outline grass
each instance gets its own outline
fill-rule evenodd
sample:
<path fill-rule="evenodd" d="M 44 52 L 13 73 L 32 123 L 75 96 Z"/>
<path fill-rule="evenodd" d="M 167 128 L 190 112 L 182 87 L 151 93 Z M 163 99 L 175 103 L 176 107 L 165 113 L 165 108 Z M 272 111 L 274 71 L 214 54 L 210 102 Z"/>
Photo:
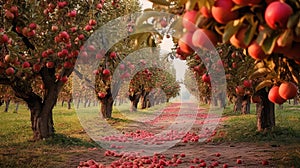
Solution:
<path fill-rule="evenodd" d="M 79 157 L 81 152 L 91 147 L 98 147 L 96 143 L 91 140 L 81 125 L 76 112 L 74 108 L 69 110 L 66 107 L 56 106 L 53 112 L 56 134 L 54 137 L 44 141 L 36 142 L 32 142 L 32 132 L 30 126 L 30 113 L 24 105 L 20 105 L 19 113 L 13 113 L 15 107 L 12 104 L 8 113 L 3 112 L 5 107 L 0 106 L 0 167 L 20 167 L 24 168 L 41 167 L 70 167 L 66 162 L 75 152 Z M 217 143 L 228 142 L 240 142 L 262 144 L 268 143 L 272 146 L 278 146 L 283 147 L 283 151 L 274 155 L 274 161 L 280 165 L 300 165 L 300 151 L 299 147 L 300 133 L 300 106 L 293 106 L 288 104 L 284 104 L 284 109 L 276 109 L 276 127 L 270 133 L 261 133 L 256 131 L 256 123 L 255 106 L 251 105 L 251 113 L 247 115 L 241 115 L 232 112 L 233 106 L 226 107 L 223 114 L 227 119 L 220 127 L 216 136 L 212 141 Z M 127 106 L 119 106 L 114 110 L 112 119 L 108 120 L 109 123 L 113 123 L 119 128 L 123 127 L 140 117 L 152 117 L 153 110 L 159 111 L 164 105 L 154 107 L 150 111 L 144 110 L 139 110 L 136 112 L 130 112 Z M 89 115 L 95 115 L 91 113 L 96 107 L 85 109 L 80 107 L 79 112 L 85 112 Z M 123 117 L 127 114 L 127 118 Z"/>
<path fill-rule="evenodd" d="M 217 135 L 213 139 L 214 142 L 243 142 L 250 143 L 254 142 L 258 144 L 268 144 L 273 147 L 281 147 L 284 149 L 275 155 L 274 154 L 274 159 L 278 164 L 279 167 L 283 167 L 295 165 L 300 165 L 300 150 L 299 146 L 300 134 L 300 105 L 289 105 L 287 102 L 282 109 L 276 106 L 276 126 L 269 132 L 258 132 L 256 129 L 256 122 L 255 105 L 251 105 L 251 112 L 247 115 L 243 115 L 237 114 L 232 111 L 233 107 L 231 106 L 226 107 L 223 115 L 229 118 L 219 127 Z"/>

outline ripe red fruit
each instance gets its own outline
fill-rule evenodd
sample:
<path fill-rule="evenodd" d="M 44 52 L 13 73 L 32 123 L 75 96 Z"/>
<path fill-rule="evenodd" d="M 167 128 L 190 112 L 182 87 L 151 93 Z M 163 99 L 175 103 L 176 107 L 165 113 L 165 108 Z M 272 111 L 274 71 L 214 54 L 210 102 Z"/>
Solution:
<path fill-rule="evenodd" d="M 200 8 L 200 12 L 203 16 L 207 18 L 211 18 L 212 16 L 211 11 L 205 6 L 204 6 Z"/>
<path fill-rule="evenodd" d="M 1 39 L 2 41 L 2 43 L 7 43 L 9 41 L 9 37 L 5 34 L 3 34 Z"/>
<path fill-rule="evenodd" d="M 46 67 L 49 68 L 53 68 L 54 66 L 54 62 L 49 61 L 49 62 L 46 63 Z"/>
<path fill-rule="evenodd" d="M 100 10 L 104 7 L 103 6 L 101 3 L 98 3 L 96 6 L 97 9 Z"/>
<path fill-rule="evenodd" d="M 282 97 L 282 98 L 287 100 L 290 99 L 294 98 L 297 94 L 298 90 L 298 88 L 294 83 L 290 82 L 283 82 L 279 87 L 278 94 L 279 92 L 280 97 Z"/>
<path fill-rule="evenodd" d="M 89 21 L 89 25 L 94 26 L 97 24 L 96 20 L 92 19 L 90 20 Z"/>
<path fill-rule="evenodd" d="M 212 8 L 212 15 L 213 17 L 218 23 L 225 24 L 230 21 L 236 19 L 238 16 L 238 12 L 236 11 L 231 11 L 231 10 L 234 5 L 235 4 L 231 1 L 233 0 L 216 0 L 213 7 Z"/>
<path fill-rule="evenodd" d="M 69 39 L 70 38 L 69 34 L 65 31 L 62 31 L 59 35 L 60 38 Z"/>
<path fill-rule="evenodd" d="M 56 31 L 58 30 L 58 26 L 54 25 L 52 25 L 51 30 L 55 32 Z"/>
<path fill-rule="evenodd" d="M 254 39 L 250 45 L 249 44 L 248 50 L 248 54 L 254 59 L 258 59 L 260 60 L 265 59 L 270 55 L 266 55 L 259 44 L 258 44 Z"/>
<path fill-rule="evenodd" d="M 247 32 L 247 27 L 243 27 L 239 29 L 230 39 L 230 43 L 237 48 L 247 48 L 247 46 L 244 42 L 245 36 L 246 30 Z"/>
<path fill-rule="evenodd" d="M 8 76 L 12 76 L 15 72 L 14 68 L 10 67 L 5 70 L 5 71 Z"/>
<path fill-rule="evenodd" d="M 100 98 L 104 98 L 106 95 L 107 94 L 103 92 L 99 92 L 98 95 Z M 105 155 L 109 155 L 107 154 L 105 153 Z M 108 152 L 107 151 L 107 153 L 108 153 Z"/>
<path fill-rule="evenodd" d="M 242 160 L 241 159 L 237 159 L 236 163 L 238 164 L 242 164 Z"/>
<path fill-rule="evenodd" d="M 117 53 L 115 52 L 111 52 L 110 54 L 110 58 L 113 59 L 115 59 L 117 57 Z"/>
<path fill-rule="evenodd" d="M 293 9 L 287 4 L 283 2 L 279 1 L 275 1 L 275 2 L 270 3 L 267 7 L 265 11 L 265 20 L 267 24 L 270 28 L 275 29 L 286 28 L 289 17 L 292 15 L 293 11 Z"/>
<path fill-rule="evenodd" d="M 85 39 L 84 38 L 84 36 L 85 35 L 82 34 L 78 35 L 78 39 L 81 40 Z"/>
<path fill-rule="evenodd" d="M 6 18 L 11 20 L 14 19 L 15 16 L 14 15 L 11 11 L 7 10 L 5 13 L 5 16 Z"/>
<path fill-rule="evenodd" d="M 180 156 L 181 157 L 185 157 L 186 156 L 185 153 L 181 153 Z"/>
<path fill-rule="evenodd" d="M 180 49 L 183 53 L 188 55 L 194 53 L 194 50 L 192 49 L 193 45 L 192 41 L 193 33 L 191 32 L 187 32 L 179 39 L 178 44 Z"/>
<path fill-rule="evenodd" d="M 268 165 L 270 163 L 266 160 L 264 160 L 260 163 L 262 163 L 262 165 Z"/>
<path fill-rule="evenodd" d="M 268 99 L 272 102 L 278 104 L 283 104 L 286 100 L 279 95 L 279 86 L 273 86 L 270 90 L 268 95 Z"/>
<path fill-rule="evenodd" d="M 19 13 L 18 12 L 18 7 L 16 6 L 11 6 L 10 11 L 11 12 L 15 14 Z"/>
<path fill-rule="evenodd" d="M 212 49 L 217 44 L 218 40 L 216 35 L 213 31 L 205 29 L 197 29 L 193 34 L 192 38 L 192 42 L 195 47 L 198 47 L 206 49 Z"/>
<path fill-rule="evenodd" d="M 238 95 L 244 95 L 245 93 L 245 91 L 243 87 L 241 86 L 237 86 L 235 90 Z"/>
<path fill-rule="evenodd" d="M 60 78 L 60 82 L 61 80 L 64 84 L 65 83 L 68 81 L 68 77 L 66 76 L 64 76 Z"/>
<path fill-rule="evenodd" d="M 206 167 L 206 162 L 202 162 L 198 165 L 201 167 Z"/>
<path fill-rule="evenodd" d="M 33 71 L 35 72 L 39 72 L 41 69 L 41 65 L 37 63 L 33 65 Z"/>
<path fill-rule="evenodd" d="M 108 69 L 104 69 L 102 73 L 104 74 L 102 75 L 110 75 L 110 70 Z"/>
<path fill-rule="evenodd" d="M 222 155 L 219 153 L 214 154 L 218 157 L 220 157 Z"/>
<path fill-rule="evenodd" d="M 188 31 L 192 31 L 192 32 L 196 30 L 197 26 L 195 24 L 200 13 L 199 12 L 195 10 L 190 10 L 192 11 L 187 11 L 183 16 L 182 24 L 184 28 Z"/>
<path fill-rule="evenodd" d="M 26 61 L 26 63 L 25 61 L 22 65 L 22 68 L 26 68 L 30 67 L 30 63 Z"/>
<path fill-rule="evenodd" d="M 210 76 L 207 74 L 203 74 L 202 79 L 202 81 L 206 83 L 210 83 Z"/>
<path fill-rule="evenodd" d="M 90 25 L 86 25 L 84 29 L 84 30 L 89 31 L 93 30 L 92 29 L 92 26 Z"/>
<path fill-rule="evenodd" d="M 248 5 L 248 6 L 252 6 L 260 3 L 262 1 L 260 0 L 232 0 L 235 4 L 243 6 Z"/>
<path fill-rule="evenodd" d="M 250 80 L 244 80 L 243 83 L 244 87 L 249 88 L 253 87 L 252 86 L 252 81 Z"/>
<path fill-rule="evenodd" d="M 228 168 L 229 167 L 228 164 L 224 163 L 222 167 L 224 168 Z"/>
<path fill-rule="evenodd" d="M 68 15 L 70 17 L 76 17 L 77 13 L 76 10 L 73 10 L 69 12 Z"/>
<path fill-rule="evenodd" d="M 166 20 L 164 19 L 163 18 L 160 22 L 161 26 L 165 28 L 165 26 L 166 28 L 168 24 Z"/>
<path fill-rule="evenodd" d="M 35 30 L 37 27 L 38 26 L 34 23 L 30 23 L 29 26 L 29 27 L 31 30 Z"/>
<path fill-rule="evenodd" d="M 70 62 L 65 62 L 64 64 L 64 68 L 69 69 L 73 67 L 72 63 Z"/>

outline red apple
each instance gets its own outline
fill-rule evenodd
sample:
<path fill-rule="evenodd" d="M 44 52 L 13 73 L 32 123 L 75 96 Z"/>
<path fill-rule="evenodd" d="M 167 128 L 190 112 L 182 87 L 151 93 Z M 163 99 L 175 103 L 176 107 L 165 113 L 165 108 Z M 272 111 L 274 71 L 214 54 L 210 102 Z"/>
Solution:
<path fill-rule="evenodd" d="M 242 164 L 242 160 L 241 159 L 237 159 L 236 163 L 238 164 Z"/>
<path fill-rule="evenodd" d="M 5 70 L 5 71 L 8 76 L 12 76 L 15 72 L 14 68 L 12 67 L 10 67 Z"/>
<path fill-rule="evenodd" d="M 16 6 L 11 6 L 10 11 L 11 12 L 15 14 L 19 13 L 18 12 L 18 7 Z"/>
<path fill-rule="evenodd" d="M 277 1 L 270 3 L 267 7 L 265 11 L 265 20 L 268 26 L 271 28 L 276 30 L 277 29 L 286 28 L 289 17 L 293 14 L 293 10 L 289 5 L 284 2 L 280 1 Z"/>
<path fill-rule="evenodd" d="M 11 56 L 7 54 L 6 56 L 5 54 L 4 60 L 6 63 L 10 63 L 12 61 Z"/>
<path fill-rule="evenodd" d="M 287 100 L 283 98 L 279 95 L 279 86 L 273 86 L 270 90 L 268 94 L 268 99 L 272 102 L 278 104 L 282 104 Z"/>
<path fill-rule="evenodd" d="M 49 61 L 49 62 L 46 63 L 46 67 L 49 68 L 54 68 L 54 62 Z"/>
<path fill-rule="evenodd" d="M 72 63 L 70 62 L 65 62 L 64 64 L 64 68 L 69 69 L 73 67 Z"/>
<path fill-rule="evenodd" d="M 264 166 L 269 164 L 270 163 L 266 160 L 262 160 L 261 164 L 262 162 L 262 166 L 263 164 Z"/>
<path fill-rule="evenodd" d="M 61 80 L 64 84 L 65 83 L 68 81 L 68 77 L 66 76 L 64 76 L 60 78 L 60 82 Z"/>
<path fill-rule="evenodd" d="M 86 25 L 84 29 L 84 30 L 89 31 L 93 30 L 92 29 L 92 26 L 90 25 Z"/>
<path fill-rule="evenodd" d="M 163 28 L 167 27 L 168 24 L 166 20 L 164 19 L 163 18 L 160 22 L 160 23 Z"/>
<path fill-rule="evenodd" d="M 30 23 L 28 27 L 32 30 L 35 30 L 37 27 L 36 23 Z"/>
<path fill-rule="evenodd" d="M 1 39 L 2 41 L 2 43 L 7 43 L 9 41 L 9 37 L 5 34 L 3 34 Z"/>
<path fill-rule="evenodd" d="M 35 72 L 39 72 L 41 69 L 41 65 L 38 63 L 37 63 L 33 65 L 33 71 Z"/>
<path fill-rule="evenodd" d="M 79 36 L 78 34 L 78 39 L 81 40 L 83 40 L 85 36 L 83 35 L 85 34 L 80 34 Z"/>
<path fill-rule="evenodd" d="M 250 80 L 244 80 L 243 83 L 244 87 L 249 88 L 253 87 L 252 86 L 252 81 Z"/>
<path fill-rule="evenodd" d="M 94 26 L 97 24 L 97 21 L 93 19 L 90 19 L 89 21 L 89 25 Z"/>
<path fill-rule="evenodd" d="M 210 83 L 210 76 L 208 74 L 204 74 L 202 77 L 202 81 L 206 83 Z"/>
<path fill-rule="evenodd" d="M 103 92 L 99 92 L 98 95 L 100 98 L 104 98 L 106 95 L 107 94 Z M 105 155 L 109 156 L 109 155 L 105 153 Z M 108 153 L 108 152 L 107 151 L 107 153 Z"/>
<path fill-rule="evenodd" d="M 100 10 L 104 7 L 103 6 L 101 3 L 98 3 L 96 6 L 97 9 Z"/>
<path fill-rule="evenodd" d="M 22 68 L 26 68 L 30 67 L 30 63 L 26 61 L 22 64 Z"/>
<path fill-rule="evenodd" d="M 233 0 L 217 0 L 214 2 L 214 6 L 212 8 L 212 15 L 213 17 L 218 23 L 225 24 L 230 21 L 236 19 L 238 16 L 238 11 L 231 11 L 231 10 L 234 5 L 235 4 L 231 1 Z"/>
<path fill-rule="evenodd" d="M 68 15 L 70 17 L 76 17 L 77 13 L 76 10 L 73 10 L 69 12 Z"/>
<path fill-rule="evenodd" d="M 200 13 L 199 12 L 195 10 L 190 10 L 192 11 L 188 11 L 183 15 L 183 19 L 182 22 L 183 26 L 187 31 L 191 31 L 192 32 L 196 30 L 197 26 L 195 24 Z"/>
<path fill-rule="evenodd" d="M 245 93 L 245 91 L 243 87 L 241 86 L 237 86 L 235 90 L 238 95 L 244 95 Z"/>
<path fill-rule="evenodd" d="M 115 59 L 117 57 L 117 53 L 115 52 L 111 52 L 110 54 L 110 58 L 113 59 Z"/>
<path fill-rule="evenodd" d="M 55 32 L 56 31 L 58 30 L 58 26 L 54 25 L 52 25 L 51 30 Z"/>
<path fill-rule="evenodd" d="M 10 11 L 8 10 L 5 12 L 5 16 L 6 18 L 11 20 L 14 19 L 15 15 Z"/>
<path fill-rule="evenodd" d="M 110 70 L 108 69 L 104 69 L 102 73 L 104 74 L 102 75 L 110 75 Z"/>

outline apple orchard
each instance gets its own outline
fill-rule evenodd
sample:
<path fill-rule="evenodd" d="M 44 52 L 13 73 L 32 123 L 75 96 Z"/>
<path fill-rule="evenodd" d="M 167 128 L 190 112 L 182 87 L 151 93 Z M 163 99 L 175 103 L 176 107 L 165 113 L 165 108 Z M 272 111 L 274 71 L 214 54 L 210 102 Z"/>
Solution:
<path fill-rule="evenodd" d="M 130 53 L 144 47 L 157 47 L 163 36 L 156 32 L 162 32 L 168 38 L 172 38 L 175 45 L 169 57 L 185 60 L 190 69 L 185 75 L 184 83 L 191 92 L 197 90 L 201 93 L 197 96 L 201 102 L 214 104 L 222 107 L 226 106 L 226 98 L 235 104 L 234 110 L 249 114 L 250 102 L 257 103 L 257 124 L 258 130 L 268 130 L 275 126 L 274 104 L 282 104 L 289 99 L 297 97 L 298 87 L 300 58 L 298 49 L 300 45 L 300 1 L 290 0 L 283 1 L 275 0 L 262 1 L 255 0 L 150 0 L 153 4 L 153 10 L 173 13 L 178 21 L 174 22 L 173 18 L 140 15 L 141 18 L 154 17 L 152 21 L 138 25 L 134 19 L 126 20 L 118 26 L 124 26 L 124 33 L 128 33 L 128 38 L 116 44 L 106 52 L 97 49 L 92 45 L 82 48 L 85 42 L 93 32 L 110 20 L 138 11 L 140 6 L 137 1 L 116 0 L 110 1 L 82 1 L 78 0 L 66 1 L 55 1 L 12 0 L 1 2 L 0 45 L 0 84 L 10 86 L 16 97 L 24 100 L 30 109 L 32 129 L 36 140 L 51 137 L 54 133 L 52 110 L 65 83 L 69 82 L 69 79 L 73 71 L 74 78 L 87 79 L 82 73 L 73 69 L 80 52 L 82 57 L 94 57 L 101 62 L 98 68 L 94 70 L 92 75 L 96 76 L 97 86 L 90 86 L 90 81 L 86 80 L 87 84 L 82 88 L 93 88 L 100 102 L 103 117 L 111 117 L 112 113 L 113 99 L 111 91 L 111 77 L 117 66 L 123 71 L 122 80 L 128 78 L 135 65 L 129 62 L 125 64 L 119 64 Z M 168 100 L 172 97 L 176 97 L 179 92 L 179 83 L 169 74 L 155 68 L 148 68 L 136 74 L 130 83 L 130 87 L 123 96 L 129 97 L 132 104 L 131 110 L 137 109 L 137 101 L 141 100 L 144 108 L 150 104 L 144 101 L 154 87 L 161 86 Z M 214 92 L 211 87 L 211 68 L 217 71 L 224 68 L 226 73 L 227 89 L 226 95 L 217 93 L 211 100 L 210 95 Z M 215 64 L 211 64 L 211 55 L 206 51 L 210 49 L 208 43 L 213 43 L 222 59 Z M 141 28 L 143 24 L 151 25 L 156 31 L 132 35 L 130 33 Z M 196 76 L 198 86 L 192 85 L 192 76 Z M 141 65 L 149 63 L 140 59 Z M 203 54 L 200 58 L 207 57 L 201 60 L 197 53 Z M 174 34 L 178 35 L 182 38 L 174 38 Z M 153 61 L 157 55 L 153 52 Z"/>

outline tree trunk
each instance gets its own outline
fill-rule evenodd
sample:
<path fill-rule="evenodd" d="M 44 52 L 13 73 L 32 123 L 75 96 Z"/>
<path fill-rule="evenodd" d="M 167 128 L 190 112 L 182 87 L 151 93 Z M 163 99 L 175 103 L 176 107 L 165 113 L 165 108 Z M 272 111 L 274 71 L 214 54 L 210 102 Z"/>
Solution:
<path fill-rule="evenodd" d="M 234 106 L 234 112 L 237 113 L 242 111 L 242 102 L 243 96 L 239 95 L 237 95 Z"/>
<path fill-rule="evenodd" d="M 294 105 L 298 105 L 298 97 L 297 95 L 294 99 Z"/>
<path fill-rule="evenodd" d="M 81 99 L 79 97 L 77 103 L 76 108 L 78 109 L 80 105 Z"/>
<path fill-rule="evenodd" d="M 243 98 L 242 103 L 242 112 L 241 110 L 242 114 L 250 114 L 250 104 L 251 100 L 250 102 L 250 96 L 249 95 L 245 95 Z"/>
<path fill-rule="evenodd" d="M 259 90 L 257 93 L 260 97 L 262 101 L 259 103 L 257 103 L 257 107 L 256 111 L 257 115 L 257 130 L 260 131 L 267 131 L 271 129 L 275 126 L 275 107 L 274 103 L 270 102 L 268 98 L 268 92 L 264 89 Z"/>
<path fill-rule="evenodd" d="M 103 118 L 110 118 L 112 117 L 113 101 L 114 103 L 113 99 L 112 94 L 109 92 L 104 98 L 100 99 L 101 107 L 101 113 Z"/>
<path fill-rule="evenodd" d="M 145 109 L 147 108 L 147 101 L 149 93 L 150 92 L 143 91 L 142 95 L 140 96 L 142 96 L 141 99 L 141 105 L 142 107 L 140 108 Z"/>
<path fill-rule="evenodd" d="M 6 99 L 5 102 L 5 108 L 4 112 L 8 112 L 9 107 L 11 99 L 10 101 L 10 99 Z"/>
<path fill-rule="evenodd" d="M 129 98 L 131 102 L 130 111 L 133 112 L 137 110 L 138 102 L 139 104 L 140 94 L 134 93 L 136 94 L 131 95 L 133 96 L 129 95 Z"/>
<path fill-rule="evenodd" d="M 68 99 L 68 109 L 71 109 L 71 105 L 72 99 Z"/>
<path fill-rule="evenodd" d="M 62 100 L 62 103 L 61 105 L 63 108 L 64 104 L 64 100 Z"/>
<path fill-rule="evenodd" d="M 17 101 L 16 105 L 16 109 L 15 107 L 14 113 L 17 113 L 19 108 L 19 103 Z"/>

